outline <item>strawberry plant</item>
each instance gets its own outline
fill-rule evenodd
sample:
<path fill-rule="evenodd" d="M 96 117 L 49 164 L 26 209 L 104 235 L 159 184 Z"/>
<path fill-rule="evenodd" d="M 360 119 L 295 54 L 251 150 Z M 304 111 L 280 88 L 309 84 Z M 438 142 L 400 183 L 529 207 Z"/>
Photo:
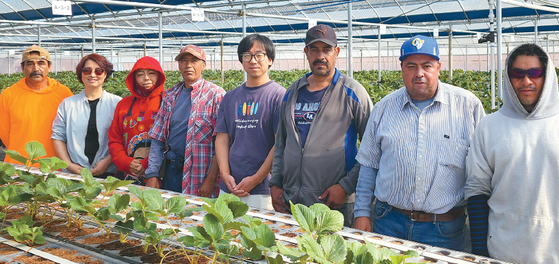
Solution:
<path fill-rule="evenodd" d="M 4 228 L 16 241 L 20 242 L 24 242 L 30 246 L 36 244 L 42 244 L 46 243 L 46 241 L 41 230 L 41 227 L 32 227 L 35 223 L 30 216 L 25 216 L 18 220 L 14 220 L 11 222 L 11 226 Z"/>
<path fill-rule="evenodd" d="M 199 226 L 187 228 L 193 235 L 179 238 L 179 242 L 183 242 L 185 246 L 200 248 L 204 248 L 209 247 L 214 249 L 214 254 L 212 258 L 212 263 L 214 263 L 219 259 L 220 262 L 225 262 L 229 263 L 229 256 L 234 256 L 239 255 L 239 248 L 237 244 L 232 242 L 235 236 L 231 235 L 230 230 L 242 231 L 242 227 L 250 227 L 246 223 L 234 220 L 245 215 L 249 208 L 247 204 L 241 201 L 237 196 L 229 194 L 222 194 L 216 199 L 202 198 L 207 203 L 202 206 L 207 213 L 204 217 L 203 222 L 203 227 Z M 201 250 L 197 252 L 201 255 Z"/>

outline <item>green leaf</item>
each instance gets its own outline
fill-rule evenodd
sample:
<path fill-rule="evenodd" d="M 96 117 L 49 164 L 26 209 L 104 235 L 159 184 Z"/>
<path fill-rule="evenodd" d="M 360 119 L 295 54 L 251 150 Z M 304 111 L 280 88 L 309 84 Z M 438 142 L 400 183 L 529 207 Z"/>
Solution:
<path fill-rule="evenodd" d="M 1 166 L 1 170 L 6 173 L 6 175 L 10 177 L 16 174 L 16 171 L 14 167 L 10 164 L 4 164 Z"/>
<path fill-rule="evenodd" d="M 419 255 L 417 251 L 411 250 L 409 250 L 403 253 L 403 255 L 406 255 L 412 257 L 418 257 Z"/>
<path fill-rule="evenodd" d="M 86 186 L 80 191 L 84 193 L 82 194 L 85 199 L 93 199 L 99 195 L 102 190 L 100 187 L 90 186 Z"/>
<path fill-rule="evenodd" d="M 391 261 L 392 259 L 392 264 L 403 264 L 405 263 L 405 259 L 409 258 L 410 256 L 403 255 L 399 255 L 397 256 L 390 256 Z"/>
<path fill-rule="evenodd" d="M 37 178 L 36 177 L 36 176 L 29 173 L 25 171 L 22 171 L 18 170 L 17 173 L 21 179 L 22 179 L 26 182 L 34 186 L 36 184 L 34 184 Z"/>
<path fill-rule="evenodd" d="M 93 214 L 93 215 L 97 220 L 101 221 L 105 221 L 109 219 L 110 218 L 110 214 L 109 209 L 108 207 L 102 207 Z"/>
<path fill-rule="evenodd" d="M 269 264 L 284 264 L 284 261 L 281 255 L 279 254 L 274 258 L 270 258 L 270 256 L 267 260 Z"/>
<path fill-rule="evenodd" d="M 372 255 L 367 251 L 364 252 L 358 255 L 355 259 L 355 263 L 358 264 L 373 264 L 378 262 L 374 262 Z"/>
<path fill-rule="evenodd" d="M 336 210 L 329 209 L 326 205 L 317 207 L 314 207 L 318 205 L 324 205 L 318 203 L 311 206 L 311 209 L 315 209 L 317 211 L 316 216 L 316 230 L 318 235 L 326 234 L 342 230 L 344 221 L 344 217 L 343 214 Z"/>
<path fill-rule="evenodd" d="M 62 169 L 64 169 L 68 167 L 68 164 L 64 161 L 55 156 L 51 156 L 53 157 L 50 157 L 50 163 L 52 171 L 56 171 Z"/>
<path fill-rule="evenodd" d="M 185 236 L 178 238 L 177 241 L 184 244 L 187 247 L 194 247 L 195 245 L 194 241 L 194 237 L 192 236 Z"/>
<path fill-rule="evenodd" d="M 324 236 L 320 237 L 319 243 L 322 248 L 325 255 L 325 259 L 331 262 L 342 261 L 345 259 L 347 252 L 347 248 L 345 244 L 345 241 L 341 235 L 337 234 L 332 234 L 334 235 Z"/>
<path fill-rule="evenodd" d="M 223 226 L 215 216 L 210 214 L 206 214 L 203 219 L 204 227 L 207 233 L 212 237 L 213 241 L 216 241 L 220 239 L 224 235 L 224 231 Z"/>
<path fill-rule="evenodd" d="M 298 250 L 294 248 L 289 248 L 283 245 L 284 244 L 280 241 L 278 241 L 277 240 L 276 245 L 280 253 L 285 256 L 291 259 L 291 260 L 295 260 L 300 259 L 303 255 L 303 253 Z"/>
<path fill-rule="evenodd" d="M 128 189 L 128 191 L 138 198 L 138 199 L 142 200 L 143 198 L 143 190 L 142 190 L 135 186 L 129 186 Z"/>
<path fill-rule="evenodd" d="M 247 227 L 249 226 L 247 224 L 243 222 L 233 221 L 234 222 L 230 222 L 223 225 L 225 231 L 226 230 L 237 230 L 241 231 L 242 226 Z"/>
<path fill-rule="evenodd" d="M 29 156 L 29 160 L 33 161 L 34 160 L 37 158 L 44 156 L 48 155 L 47 154 L 43 145 L 40 143 L 36 141 L 31 141 L 27 143 L 26 142 L 25 149 Z"/>
<path fill-rule="evenodd" d="M 79 196 L 76 196 L 71 202 L 72 209 L 73 209 L 78 212 L 82 212 L 92 214 L 90 215 L 94 215 L 96 211 L 95 208 L 88 203 L 86 201 L 83 197 Z"/>
<path fill-rule="evenodd" d="M 377 246 L 365 240 L 367 249 L 375 263 L 377 263 L 384 259 L 385 259 L 380 250 Z M 388 257 L 387 255 L 386 259 Z"/>
<path fill-rule="evenodd" d="M 128 185 L 132 183 L 134 181 L 129 181 L 120 180 L 112 176 L 108 176 L 105 181 L 101 183 L 105 189 L 105 190 L 107 193 L 115 190 L 120 187 L 123 187 Z"/>
<path fill-rule="evenodd" d="M 248 212 L 249 208 L 249 206 L 245 203 L 241 201 L 231 201 L 228 205 L 229 208 L 233 214 L 233 219 L 235 219 L 244 215 Z"/>
<path fill-rule="evenodd" d="M 46 242 L 45 238 L 43 237 L 45 236 L 39 235 L 37 236 L 36 236 L 33 242 L 35 244 L 39 244 L 37 245 L 43 244 L 47 243 Z"/>
<path fill-rule="evenodd" d="M 255 247 L 249 248 L 251 249 L 244 248 L 242 254 L 246 257 L 252 260 L 260 260 L 262 257 L 262 251 Z"/>
<path fill-rule="evenodd" d="M 115 224 L 115 229 L 117 229 L 120 233 L 124 234 L 128 234 L 133 230 L 134 226 L 134 221 L 130 221 L 130 220 L 125 222 L 119 221 Z"/>
<path fill-rule="evenodd" d="M 268 225 L 263 224 L 257 227 L 256 232 L 258 238 L 261 238 L 262 242 L 260 244 L 268 248 L 269 248 L 274 245 L 275 241 L 275 235 L 271 229 Z"/>
<path fill-rule="evenodd" d="M 17 151 L 11 150 L 4 150 L 5 154 L 9 157 L 25 165 L 26 165 L 28 160 L 27 158 L 20 155 Z"/>
<path fill-rule="evenodd" d="M 128 207 L 130 199 L 130 196 L 127 194 L 121 196 L 115 193 L 109 198 L 108 205 L 109 210 L 111 214 L 117 214 Z"/>
<path fill-rule="evenodd" d="M 302 236 L 297 239 L 300 246 L 300 247 L 304 248 L 304 252 L 308 254 L 310 257 L 316 261 L 323 263 L 326 261 L 326 257 L 321 247 L 316 240 L 313 239 L 308 233 L 304 233 Z"/>
<path fill-rule="evenodd" d="M 187 203 L 185 198 L 178 196 L 174 196 L 176 197 L 172 197 L 166 201 L 166 208 L 168 213 L 179 213 L 185 208 Z"/>
<path fill-rule="evenodd" d="M 84 180 L 85 185 L 89 187 L 101 187 L 100 183 L 95 180 L 90 170 L 86 168 L 82 168 L 80 171 L 80 174 Z"/>
<path fill-rule="evenodd" d="M 315 213 L 303 204 L 298 204 L 294 205 L 290 200 L 291 207 L 291 211 L 295 219 L 299 224 L 300 227 L 305 231 L 309 233 L 312 233 L 315 229 Z"/>
<path fill-rule="evenodd" d="M 242 234 L 247 238 L 252 241 L 256 240 L 257 239 L 256 230 L 255 232 L 254 228 L 246 227 L 241 227 L 242 231 Z"/>
<path fill-rule="evenodd" d="M 145 202 L 146 202 L 149 207 L 155 210 L 159 211 L 163 211 L 165 202 L 159 190 L 155 189 L 147 189 L 149 190 L 145 190 L 143 194 Z"/>

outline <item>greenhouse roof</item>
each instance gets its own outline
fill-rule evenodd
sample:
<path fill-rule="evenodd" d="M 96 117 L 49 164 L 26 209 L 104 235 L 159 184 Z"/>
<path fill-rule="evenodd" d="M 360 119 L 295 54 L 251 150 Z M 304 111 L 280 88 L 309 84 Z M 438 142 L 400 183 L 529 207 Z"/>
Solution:
<path fill-rule="evenodd" d="M 236 46 L 242 37 L 243 25 L 243 5 L 246 13 L 246 33 L 263 33 L 285 49 L 293 48 L 300 50 L 310 20 L 336 27 L 341 44 L 348 38 L 348 8 L 351 3 L 352 17 L 352 38 L 355 45 L 365 47 L 377 41 L 380 25 L 386 25 L 386 31 L 381 33 L 381 39 L 389 42 L 394 39 L 401 39 L 420 34 L 433 36 L 438 31 L 439 38 L 448 38 L 450 28 L 457 44 L 474 45 L 481 34 L 489 32 L 489 4 L 487 0 L 425 0 L 421 1 L 399 0 L 316 1 L 312 0 L 249 0 L 245 1 L 225 0 L 168 0 L 164 1 L 152 0 L 82 0 L 72 1 L 72 16 L 52 15 L 51 0 L 0 0 L 0 47 L 7 49 L 18 45 L 27 46 L 40 40 L 42 45 L 62 46 L 67 49 L 91 49 L 93 37 L 98 48 L 157 48 L 159 44 L 159 16 L 161 12 L 163 48 L 175 48 L 186 43 L 193 43 L 204 46 L 220 46 L 222 40 L 225 46 Z M 536 26 L 541 38 L 557 40 L 559 1 L 540 1 L 502 0 L 503 36 L 517 36 L 516 41 L 533 41 Z M 193 8 L 204 10 L 204 22 L 194 22 L 191 17 Z"/>

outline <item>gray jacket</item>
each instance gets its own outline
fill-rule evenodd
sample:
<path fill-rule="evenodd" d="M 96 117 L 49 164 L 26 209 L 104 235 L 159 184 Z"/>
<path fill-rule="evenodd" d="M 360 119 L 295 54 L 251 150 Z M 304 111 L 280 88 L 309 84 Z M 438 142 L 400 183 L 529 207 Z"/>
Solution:
<path fill-rule="evenodd" d="M 305 145 L 302 145 L 299 133 L 294 120 L 294 109 L 300 89 L 309 84 L 307 80 L 308 74 L 291 85 L 285 95 L 282 103 L 276 139 L 272 171 L 272 178 L 269 183 L 270 187 L 274 185 L 283 189 L 285 201 L 291 201 L 309 206 L 315 203 L 325 203 L 327 198 L 319 201 L 318 197 L 329 187 L 336 184 L 340 184 L 349 196 L 346 202 L 353 202 L 359 170 L 359 165 L 355 159 L 357 152 L 357 139 L 361 140 L 372 108 L 372 103 L 367 92 L 363 86 L 356 81 L 342 74 L 336 69 L 332 82 L 326 89 L 317 113 L 310 127 Z"/>

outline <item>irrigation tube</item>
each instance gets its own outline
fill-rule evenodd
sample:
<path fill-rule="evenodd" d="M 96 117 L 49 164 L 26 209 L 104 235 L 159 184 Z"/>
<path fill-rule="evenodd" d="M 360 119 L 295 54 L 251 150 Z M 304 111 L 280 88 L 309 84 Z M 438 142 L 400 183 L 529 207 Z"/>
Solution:
<path fill-rule="evenodd" d="M 78 263 L 74 262 L 68 260 L 42 251 L 16 242 L 11 240 L 6 239 L 2 237 L 0 237 L 0 243 L 2 243 L 11 246 L 20 250 L 24 252 L 28 252 L 35 255 L 54 262 L 62 264 L 76 264 Z"/>

